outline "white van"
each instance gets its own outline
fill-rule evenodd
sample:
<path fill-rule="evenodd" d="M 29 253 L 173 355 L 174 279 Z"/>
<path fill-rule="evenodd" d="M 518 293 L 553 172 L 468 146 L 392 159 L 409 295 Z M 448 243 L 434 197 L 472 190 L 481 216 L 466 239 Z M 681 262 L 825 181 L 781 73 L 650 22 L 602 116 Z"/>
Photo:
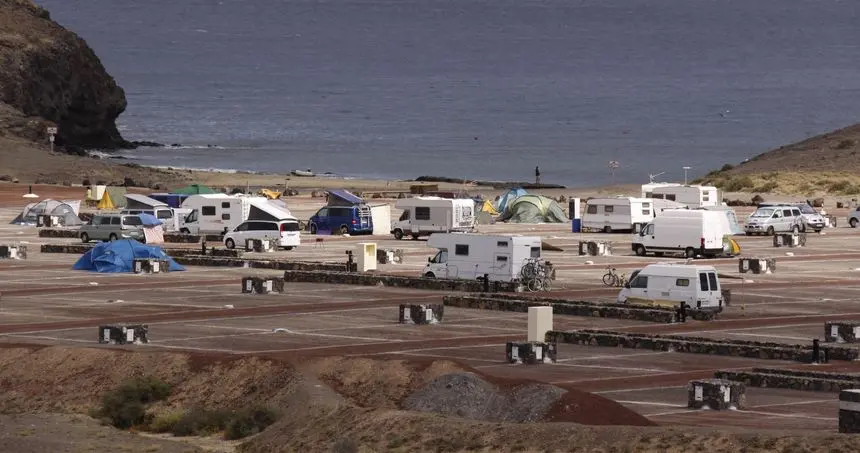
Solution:
<path fill-rule="evenodd" d="M 417 197 L 400 200 L 395 203 L 395 208 L 403 210 L 402 214 L 392 226 L 391 232 L 395 239 L 399 240 L 409 234 L 414 240 L 421 236 L 428 236 L 434 233 L 463 232 L 473 231 L 476 223 L 475 210 L 475 202 L 471 199 L 449 199 L 438 197 Z"/>
<path fill-rule="evenodd" d="M 690 308 L 713 310 L 722 310 L 724 303 L 717 271 L 713 266 L 674 264 L 651 264 L 640 270 L 620 292 L 617 298 L 618 303 L 636 303 L 685 302 Z"/>
<path fill-rule="evenodd" d="M 760 234 L 773 235 L 777 233 L 799 232 L 805 230 L 805 225 L 803 215 L 798 207 L 789 205 L 761 206 L 752 214 L 748 217 L 744 228 L 746 235 Z"/>
<path fill-rule="evenodd" d="M 726 238 L 733 234 L 729 219 L 723 211 L 677 209 L 664 211 L 642 229 L 639 234 L 634 234 L 632 240 L 632 249 L 639 257 L 651 253 L 661 257 L 664 253 L 681 253 L 690 259 L 697 256 L 712 257 L 720 255 L 734 255 L 733 248 Z"/>
<path fill-rule="evenodd" d="M 523 265 L 531 259 L 539 259 L 541 255 L 541 238 L 533 236 L 517 236 L 485 235 L 465 233 L 438 233 L 430 236 L 426 244 L 439 250 L 435 256 L 429 259 L 428 263 L 422 272 L 422 276 L 432 278 L 447 278 L 476 279 L 487 273 L 489 281 L 511 281 L 518 278 Z"/>
<path fill-rule="evenodd" d="M 608 198 L 594 198 L 587 200 L 585 212 L 582 218 L 582 228 L 590 230 L 597 230 L 609 233 L 616 231 L 637 231 L 654 218 L 654 207 L 651 199 L 628 197 L 610 197 Z"/>

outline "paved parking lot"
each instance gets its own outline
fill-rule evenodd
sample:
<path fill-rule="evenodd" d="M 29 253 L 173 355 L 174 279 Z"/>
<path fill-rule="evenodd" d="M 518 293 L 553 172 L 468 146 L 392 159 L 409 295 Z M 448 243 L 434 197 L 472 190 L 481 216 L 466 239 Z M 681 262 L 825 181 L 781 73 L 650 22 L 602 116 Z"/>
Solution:
<path fill-rule="evenodd" d="M 184 272 L 155 275 L 101 274 L 70 271 L 77 256 L 37 253 L 40 243 L 71 243 L 75 240 L 38 238 L 35 228 L 6 225 L 19 209 L 0 209 L 0 245 L 26 241 L 32 245 L 28 260 L 0 261 L 0 343 L 75 344 L 97 348 L 97 325 L 112 322 L 142 322 L 150 325 L 151 344 L 128 348 L 256 355 L 287 358 L 350 355 L 384 358 L 457 360 L 496 376 L 537 380 L 592 391 L 616 400 L 658 422 L 668 424 L 818 430 L 835 431 L 838 405 L 836 394 L 749 388 L 747 410 L 723 412 L 686 410 L 688 380 L 713 376 L 714 370 L 786 367 L 857 372 L 860 368 L 848 362 L 816 365 L 654 351 L 561 345 L 558 364 L 534 366 L 510 365 L 504 362 L 504 342 L 526 338 L 526 314 L 447 308 L 442 325 L 410 326 L 396 323 L 399 303 L 440 303 L 443 293 L 408 289 L 289 283 L 285 294 L 241 295 L 240 280 L 245 275 L 278 275 L 278 272 L 236 268 L 190 268 Z M 556 330 L 586 328 L 806 344 L 823 335 L 823 322 L 833 319 L 860 319 L 860 231 L 837 227 L 809 237 L 807 248 L 773 248 L 768 237 L 738 237 L 745 256 L 777 257 L 777 272 L 767 275 L 738 274 L 737 259 L 706 260 L 723 274 L 722 284 L 733 291 L 733 304 L 715 321 L 666 325 L 613 319 L 555 316 Z M 482 225 L 481 232 L 538 234 L 564 252 L 544 252 L 559 271 L 552 296 L 598 301 L 613 300 L 619 289 L 604 286 L 600 278 L 609 264 L 626 273 L 654 261 L 682 261 L 678 258 L 631 257 L 629 235 L 572 234 L 568 225 Z M 403 249 L 407 260 L 401 265 L 381 265 L 383 271 L 417 276 L 432 251 L 423 240 L 396 241 L 389 237 L 354 238 L 326 237 L 321 243 L 306 235 L 303 247 L 293 251 L 264 254 L 270 258 L 342 262 L 357 242 L 374 241 L 383 249 Z M 584 257 L 577 254 L 579 240 L 612 240 L 615 257 Z"/>

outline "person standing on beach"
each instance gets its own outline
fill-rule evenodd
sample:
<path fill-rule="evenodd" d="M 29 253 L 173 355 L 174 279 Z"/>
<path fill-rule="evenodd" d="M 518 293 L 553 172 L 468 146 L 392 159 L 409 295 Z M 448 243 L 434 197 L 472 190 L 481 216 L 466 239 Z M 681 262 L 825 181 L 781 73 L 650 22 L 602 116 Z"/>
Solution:
<path fill-rule="evenodd" d="M 540 184 L 540 175 L 539 166 L 536 166 L 535 169 L 535 184 L 538 185 Z"/>

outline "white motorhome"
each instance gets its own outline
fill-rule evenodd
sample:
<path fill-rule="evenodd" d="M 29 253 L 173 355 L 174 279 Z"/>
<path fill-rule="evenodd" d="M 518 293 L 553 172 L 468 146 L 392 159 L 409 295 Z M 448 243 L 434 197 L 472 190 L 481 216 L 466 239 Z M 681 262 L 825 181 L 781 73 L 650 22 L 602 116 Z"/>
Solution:
<path fill-rule="evenodd" d="M 438 249 L 438 253 L 429 260 L 422 273 L 424 277 L 437 278 L 475 279 L 487 274 L 490 281 L 511 281 L 518 278 L 523 265 L 531 259 L 539 259 L 541 255 L 541 238 L 533 236 L 484 235 L 469 233 L 438 233 L 430 236 L 427 243 L 431 247 Z"/>
<path fill-rule="evenodd" d="M 651 199 L 628 197 L 610 197 L 608 198 L 594 198 L 587 200 L 584 214 L 582 218 L 582 227 L 589 230 L 601 230 L 607 233 L 615 231 L 639 231 L 640 227 L 651 221 L 654 217 L 654 206 Z"/>
<path fill-rule="evenodd" d="M 693 258 L 697 256 L 712 257 L 720 255 L 734 255 L 738 253 L 728 239 L 734 232 L 724 211 L 713 211 L 701 209 L 675 209 L 664 211 L 643 227 L 639 233 L 632 236 L 632 249 L 639 257 L 651 253 L 661 257 L 664 253 L 680 253 L 689 258 Z"/>
<path fill-rule="evenodd" d="M 616 300 L 621 303 L 639 303 L 684 302 L 690 307 L 700 309 L 721 310 L 724 302 L 717 271 L 713 266 L 674 264 L 651 264 L 640 270 L 620 292 Z"/>
<path fill-rule="evenodd" d="M 398 240 L 409 234 L 414 240 L 421 236 L 427 236 L 434 233 L 465 232 L 472 231 L 476 225 L 475 208 L 475 202 L 471 199 L 449 199 L 429 196 L 404 199 L 395 202 L 395 208 L 404 210 L 398 220 L 392 225 L 391 234 Z"/>
<path fill-rule="evenodd" d="M 663 199 L 680 203 L 689 208 L 696 208 L 714 206 L 718 206 L 722 204 L 721 192 L 714 186 L 662 184 L 651 189 L 649 198 L 659 199 Z M 643 185 L 643 193 L 645 190 L 645 185 Z"/>
<path fill-rule="evenodd" d="M 220 194 L 201 194 L 188 197 L 182 204 L 182 209 L 191 209 L 191 213 L 186 216 L 181 231 L 185 233 L 196 234 L 222 234 L 232 230 L 246 220 L 260 220 L 275 221 L 294 218 L 288 210 L 271 202 L 264 197 L 255 197 Z"/>

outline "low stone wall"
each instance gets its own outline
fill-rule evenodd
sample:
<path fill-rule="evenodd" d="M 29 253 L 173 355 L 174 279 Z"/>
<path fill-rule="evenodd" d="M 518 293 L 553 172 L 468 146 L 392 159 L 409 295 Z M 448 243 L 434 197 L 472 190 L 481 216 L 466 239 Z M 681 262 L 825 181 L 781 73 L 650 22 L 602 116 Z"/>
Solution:
<path fill-rule="evenodd" d="M 231 258 L 239 258 L 244 256 L 244 251 L 237 249 L 215 248 L 207 248 L 205 256 L 201 254 L 201 248 L 175 248 L 171 249 L 167 248 L 162 249 L 169 255 L 174 258 L 190 256 L 212 257 Z"/>
<path fill-rule="evenodd" d="M 82 254 L 95 246 L 91 244 L 42 244 L 40 247 L 40 253 L 59 253 L 78 254 Z"/>
<path fill-rule="evenodd" d="M 443 279 L 398 276 L 349 272 L 289 270 L 283 275 L 286 282 L 298 282 L 376 286 L 405 287 L 418 289 L 471 292 L 478 292 L 483 290 L 483 283 L 475 280 Z M 515 292 L 519 289 L 517 284 L 506 282 L 490 282 L 490 291 Z"/>
<path fill-rule="evenodd" d="M 76 229 L 73 230 L 67 229 L 42 228 L 38 230 L 38 237 L 59 238 L 79 238 L 79 231 Z"/>
<path fill-rule="evenodd" d="M 720 355 L 751 358 L 808 362 L 812 362 L 812 347 L 805 345 L 792 345 L 777 343 L 731 340 L 665 335 L 634 334 L 609 331 L 590 330 L 567 331 L 551 331 L 546 334 L 546 341 L 584 345 L 672 351 L 686 353 Z M 821 347 L 822 351 L 826 350 L 830 360 L 850 361 L 858 358 L 860 350 L 835 347 Z"/>
<path fill-rule="evenodd" d="M 345 267 L 345 263 L 327 263 L 317 262 L 283 261 L 263 260 L 222 257 L 217 257 L 189 254 L 180 256 L 174 256 L 175 261 L 182 265 L 217 267 L 245 267 L 263 269 L 281 270 L 326 271 L 343 271 Z"/>
<path fill-rule="evenodd" d="M 767 370 L 773 372 L 762 372 L 755 368 L 752 372 L 719 370 L 713 375 L 716 378 L 742 382 L 752 387 L 789 389 L 803 391 L 838 392 L 842 390 L 860 387 L 860 376 L 854 376 L 825 373 L 805 373 L 809 374 L 818 374 L 819 376 L 800 375 L 801 373 L 794 373 L 790 370 Z"/>
<path fill-rule="evenodd" d="M 165 233 L 164 236 L 164 241 L 167 243 L 199 243 L 203 237 L 199 235 L 194 235 L 178 233 Z"/>
<path fill-rule="evenodd" d="M 208 235 L 203 235 L 203 240 L 207 242 L 223 242 L 223 235 L 219 234 L 206 234 Z"/>
<path fill-rule="evenodd" d="M 678 322 L 678 316 L 675 310 L 669 309 L 635 308 L 614 306 L 610 304 L 604 304 L 558 299 L 518 299 L 507 297 L 503 297 L 472 295 L 461 296 L 457 295 L 447 295 L 443 297 L 443 305 L 461 308 L 519 312 L 527 313 L 530 306 L 551 306 L 555 315 L 563 315 L 638 320 L 661 323 L 671 323 Z"/>

